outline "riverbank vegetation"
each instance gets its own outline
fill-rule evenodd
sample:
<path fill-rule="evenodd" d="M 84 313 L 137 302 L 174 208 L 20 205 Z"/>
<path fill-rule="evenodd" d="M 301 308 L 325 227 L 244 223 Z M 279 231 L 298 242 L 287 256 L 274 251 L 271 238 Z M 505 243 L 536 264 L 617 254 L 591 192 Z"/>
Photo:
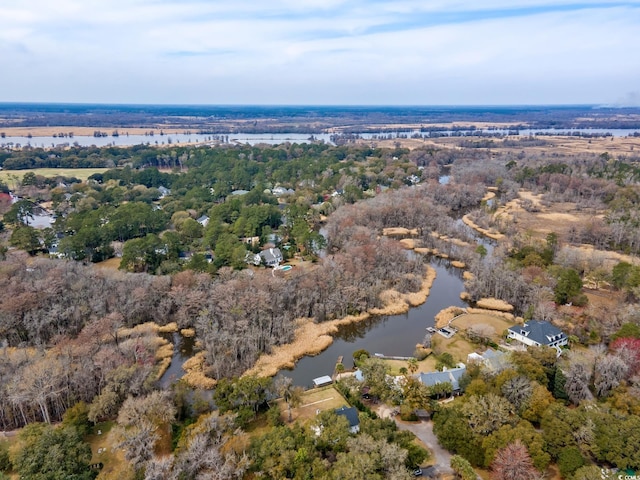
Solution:
<path fill-rule="evenodd" d="M 446 408 L 435 407 L 436 430 L 443 445 L 476 466 L 489 467 L 514 438 L 519 438 L 539 471 L 556 461 L 566 479 L 591 463 L 624 468 L 640 467 L 632 442 L 638 417 L 637 340 L 640 336 L 637 209 L 640 199 L 635 159 L 586 154 L 560 157 L 525 151 L 519 156 L 476 148 L 455 150 L 432 147 L 414 150 L 312 144 L 254 147 L 97 150 L 96 157 L 120 166 L 84 180 L 26 174 L 9 187 L 22 201 L 0 198 L 4 225 L 0 286 L 0 429 L 9 431 L 30 424 L 59 422 L 78 402 L 85 402 L 90 422 L 115 421 L 113 441 L 124 448 L 128 463 L 141 474 L 173 475 L 198 457 L 197 473 L 223 468 L 227 479 L 261 472 L 271 478 L 293 477 L 299 473 L 320 478 L 321 467 L 338 471 L 385 448 L 392 452 L 387 460 L 376 459 L 373 474 L 406 471 L 408 446 L 394 446 L 390 425 L 365 427 L 366 440 L 358 444 L 346 434 L 338 447 L 314 444 L 312 434 L 298 426 L 278 426 L 259 439 L 232 435 L 232 428 L 266 418 L 269 404 L 279 394 L 260 379 L 248 390 L 233 386 L 256 373 L 270 375 L 302 355 L 325 349 L 339 323 L 418 304 L 428 293 L 425 280 L 432 272 L 423 253 L 435 251 L 466 266 L 465 286 L 471 303 L 510 310 L 515 318 L 551 320 L 570 336 L 573 353 L 559 358 L 539 350 L 513 354 L 511 367 L 495 374 L 472 368 L 463 384 L 465 395 Z M 233 417 L 210 415 L 207 400 L 188 406 L 189 388 L 181 386 L 159 396 L 159 362 L 167 363 L 170 346 L 154 328 L 133 328 L 147 322 L 195 333 L 201 378 L 216 381 Z M 475 336 L 466 348 L 433 344 L 435 364 L 445 366 L 484 343 L 498 344 L 503 330 L 492 324 L 493 333 L 460 319 L 460 326 Z M 402 392 L 380 385 L 378 394 L 393 403 L 434 410 L 431 400 L 450 392 L 425 390 L 413 382 L 408 365 L 403 373 L 409 386 Z M 255 254 L 278 247 L 286 260 L 307 260 L 286 273 L 253 263 Z M 505 235 L 488 250 L 460 219 L 467 214 L 477 226 Z M 388 368 L 373 360 L 363 367 L 369 383 L 386 378 Z M 51 227 L 37 230 L 29 223 L 42 213 L 35 206 L 57 215 Z M 91 262 L 120 257 L 120 270 L 94 268 Z M 450 183 L 437 182 L 439 168 L 450 164 Z M 564 434 L 580 422 L 580 436 Z M 207 428 L 220 433 L 215 439 L 202 436 Z M 251 399 L 251 412 L 235 408 Z M 572 456 L 559 456 L 564 445 L 572 448 Z M 487 187 L 495 187 L 495 198 L 486 198 Z M 12 468 L 21 472 L 28 467 L 14 461 Z M 303 454 L 303 463 L 290 459 Z"/>

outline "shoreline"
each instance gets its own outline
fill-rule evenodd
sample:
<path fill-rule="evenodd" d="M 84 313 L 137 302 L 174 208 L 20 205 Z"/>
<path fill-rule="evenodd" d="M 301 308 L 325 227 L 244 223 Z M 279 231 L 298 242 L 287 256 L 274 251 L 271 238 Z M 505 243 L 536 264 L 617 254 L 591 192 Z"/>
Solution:
<path fill-rule="evenodd" d="M 296 361 L 305 356 L 315 356 L 322 352 L 333 343 L 333 336 L 340 326 L 347 325 L 365 320 L 374 315 L 395 315 L 405 313 L 411 308 L 423 304 L 427 299 L 436 276 L 435 268 L 427 265 L 427 270 L 423 279 L 421 289 L 417 292 L 402 294 L 388 290 L 383 293 L 389 302 L 384 307 L 371 309 L 359 315 L 346 317 L 315 324 L 311 318 L 299 318 L 293 342 L 275 347 L 271 354 L 260 356 L 252 368 L 246 371 L 242 376 L 253 375 L 268 377 L 274 376 L 281 370 L 285 368 L 294 368 Z"/>
<path fill-rule="evenodd" d="M 494 233 L 479 226 L 472 221 L 467 214 L 462 217 L 462 221 L 468 226 L 479 233 L 489 238 L 496 240 L 500 240 L 504 238 L 504 235 L 500 233 Z"/>

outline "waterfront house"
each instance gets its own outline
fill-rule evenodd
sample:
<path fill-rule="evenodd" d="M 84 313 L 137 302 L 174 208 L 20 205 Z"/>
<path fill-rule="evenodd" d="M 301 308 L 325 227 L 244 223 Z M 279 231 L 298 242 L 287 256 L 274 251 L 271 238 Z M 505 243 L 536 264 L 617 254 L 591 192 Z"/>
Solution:
<path fill-rule="evenodd" d="M 417 377 L 419 381 L 428 387 L 432 387 L 436 385 L 449 383 L 452 388 L 452 393 L 457 394 L 461 393 L 460 380 L 466 372 L 466 367 L 461 363 L 458 367 L 441 371 L 423 373 L 419 373 Z"/>
<path fill-rule="evenodd" d="M 509 328 L 507 338 L 515 340 L 527 346 L 546 346 L 555 348 L 559 351 L 561 347 L 568 344 L 568 339 L 565 333 L 547 321 L 538 321 L 532 320 L 520 325 L 515 325 Z"/>
<path fill-rule="evenodd" d="M 480 364 L 488 371 L 496 373 L 501 371 L 508 367 L 510 364 L 507 354 L 504 352 L 488 348 L 484 353 L 480 354 L 474 352 L 469 354 L 467 358 L 467 363 L 475 363 Z"/>

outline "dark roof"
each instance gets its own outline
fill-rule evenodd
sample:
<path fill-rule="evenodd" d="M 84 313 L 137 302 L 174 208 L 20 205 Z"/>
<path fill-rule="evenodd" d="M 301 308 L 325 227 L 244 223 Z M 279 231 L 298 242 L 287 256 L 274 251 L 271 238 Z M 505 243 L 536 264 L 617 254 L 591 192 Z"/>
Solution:
<path fill-rule="evenodd" d="M 510 331 L 524 336 L 542 345 L 548 345 L 556 341 L 566 337 L 566 335 L 559 329 L 547 321 L 539 321 L 531 320 L 521 326 L 517 325 L 509 328 Z"/>
<path fill-rule="evenodd" d="M 335 410 L 336 414 L 345 417 L 349 422 L 349 427 L 354 427 L 359 425 L 359 419 L 357 410 L 354 406 L 349 408 L 344 406 L 339 409 Z"/>

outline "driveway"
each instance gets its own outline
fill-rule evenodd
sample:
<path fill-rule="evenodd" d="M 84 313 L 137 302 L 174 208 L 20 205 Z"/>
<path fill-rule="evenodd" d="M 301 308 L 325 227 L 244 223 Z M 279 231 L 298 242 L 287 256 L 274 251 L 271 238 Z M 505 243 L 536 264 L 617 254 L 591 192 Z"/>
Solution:
<path fill-rule="evenodd" d="M 451 454 L 438 443 L 437 438 L 433 432 L 433 425 L 432 421 L 416 423 L 407 423 L 400 420 L 396 417 L 393 417 L 399 429 L 410 431 L 416 435 L 431 451 L 434 456 L 435 464 L 439 473 L 442 474 L 452 474 L 453 472 L 450 466 Z"/>

